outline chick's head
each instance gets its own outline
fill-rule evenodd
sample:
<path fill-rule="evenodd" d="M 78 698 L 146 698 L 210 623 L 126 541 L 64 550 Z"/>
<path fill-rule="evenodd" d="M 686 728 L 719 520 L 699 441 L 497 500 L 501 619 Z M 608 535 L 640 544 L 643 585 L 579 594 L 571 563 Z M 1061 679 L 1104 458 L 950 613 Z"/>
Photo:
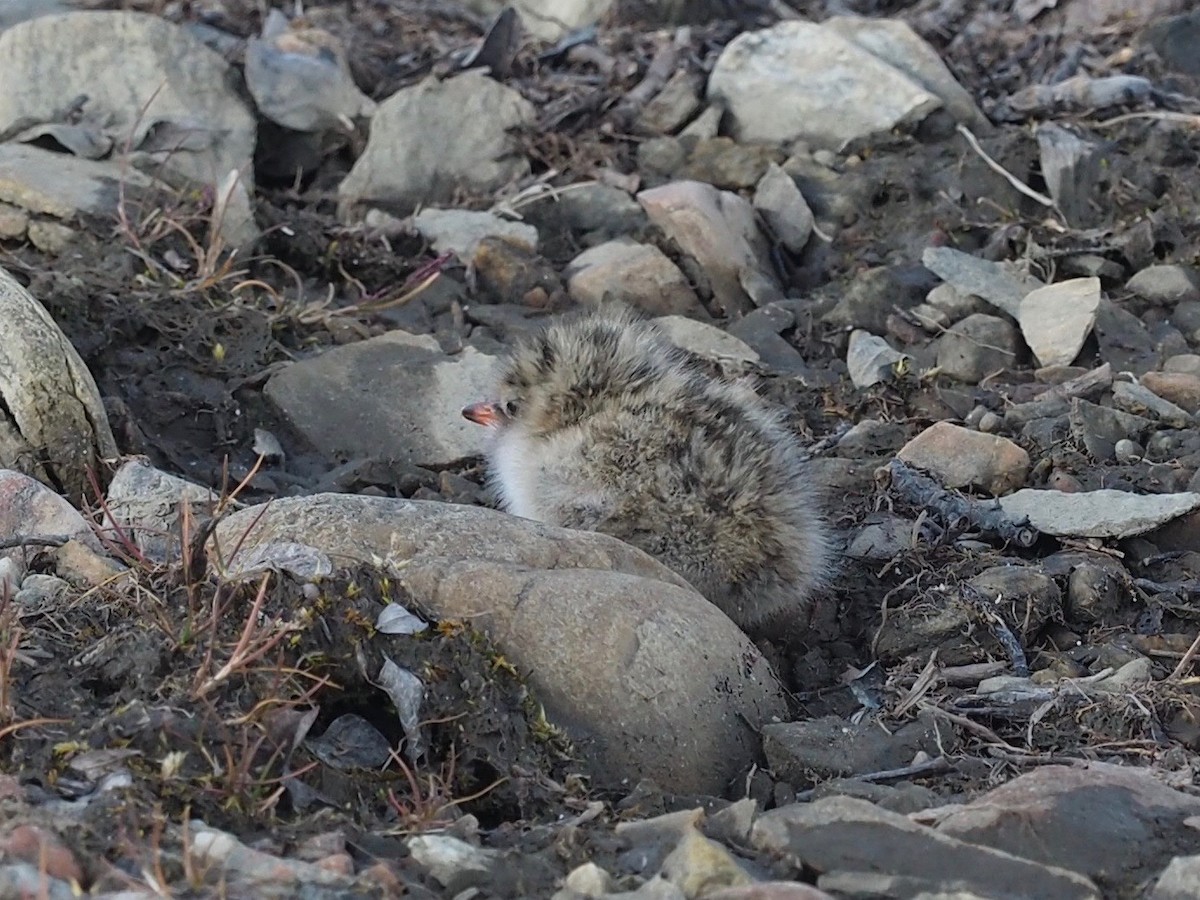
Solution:
<path fill-rule="evenodd" d="M 501 426 L 518 425 L 533 436 L 547 435 L 570 428 L 615 403 L 649 389 L 663 376 L 679 353 L 651 325 L 625 311 L 615 310 L 555 323 L 537 335 L 521 341 L 501 367 L 499 400 L 490 405 L 497 421 L 489 423 Z"/>

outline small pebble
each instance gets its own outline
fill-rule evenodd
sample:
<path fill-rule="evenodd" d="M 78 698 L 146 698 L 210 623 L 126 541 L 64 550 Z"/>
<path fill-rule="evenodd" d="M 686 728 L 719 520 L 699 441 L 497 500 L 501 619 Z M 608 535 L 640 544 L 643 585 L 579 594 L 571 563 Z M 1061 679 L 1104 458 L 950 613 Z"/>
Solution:
<path fill-rule="evenodd" d="M 1050 475 L 1047 481 L 1047 486 L 1049 489 L 1071 493 L 1082 491 L 1082 485 L 1075 477 L 1068 473 L 1059 469 L 1055 469 Z"/>
<path fill-rule="evenodd" d="M 987 411 L 979 420 L 977 427 L 979 431 L 990 434 L 998 432 L 1003 424 L 1002 417 L 991 411 Z"/>
<path fill-rule="evenodd" d="M 1118 462 L 1125 463 L 1129 463 L 1139 461 L 1144 454 L 1143 448 L 1136 442 L 1130 439 L 1122 439 L 1115 444 L 1114 453 Z"/>
<path fill-rule="evenodd" d="M 980 405 L 973 408 L 964 419 L 964 423 L 969 427 L 977 428 L 984 417 L 989 411 L 986 407 Z"/>

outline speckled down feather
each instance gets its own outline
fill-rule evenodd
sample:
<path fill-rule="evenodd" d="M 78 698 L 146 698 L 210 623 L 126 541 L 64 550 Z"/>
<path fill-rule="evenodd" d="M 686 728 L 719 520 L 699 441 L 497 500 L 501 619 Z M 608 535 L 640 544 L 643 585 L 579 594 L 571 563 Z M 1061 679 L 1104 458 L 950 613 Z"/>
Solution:
<path fill-rule="evenodd" d="M 667 341 L 651 324 L 620 310 L 610 309 L 556 323 L 516 347 L 501 369 L 497 423 L 489 454 L 490 479 L 504 510 L 557 525 L 607 533 L 643 549 L 683 576 L 741 627 L 753 633 L 806 620 L 812 597 L 830 571 L 831 549 L 818 489 L 806 472 L 800 447 L 781 419 L 747 384 L 711 377 L 696 360 Z"/>

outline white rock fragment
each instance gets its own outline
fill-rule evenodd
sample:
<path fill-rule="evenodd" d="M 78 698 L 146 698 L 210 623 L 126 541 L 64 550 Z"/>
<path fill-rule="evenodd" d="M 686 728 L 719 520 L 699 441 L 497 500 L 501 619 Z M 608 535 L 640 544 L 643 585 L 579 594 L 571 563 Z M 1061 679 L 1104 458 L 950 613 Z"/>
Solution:
<path fill-rule="evenodd" d="M 1101 298 L 1101 283 L 1098 277 L 1074 278 L 1031 290 L 1019 303 L 1017 319 L 1024 338 L 1041 366 L 1055 366 L 1068 365 L 1077 357 L 1093 327 Z"/>
<path fill-rule="evenodd" d="M 1185 492 L 1172 494 L 1142 495 L 1109 489 L 1071 493 L 1048 490 L 1024 489 L 999 499 L 999 503 L 1007 515 L 1016 520 L 1026 520 L 1041 532 L 1056 536 L 1123 538 L 1143 533 L 1181 516 L 1200 508 L 1200 493 Z"/>
<path fill-rule="evenodd" d="M 856 388 L 865 388 L 883 381 L 891 380 L 896 373 L 899 365 L 910 358 L 905 354 L 892 348 L 884 339 L 861 329 L 857 329 L 851 333 L 847 355 L 847 365 L 852 382 Z"/>
<path fill-rule="evenodd" d="M 61 123 L 82 96 L 74 137 L 66 140 L 81 150 L 85 144 L 121 149 L 128 146 L 132 157 L 153 172 L 161 165 L 168 173 L 213 186 L 232 169 L 250 174 L 257 131 L 256 118 L 232 85 L 235 78 L 227 61 L 183 28 L 151 14 L 119 11 L 79 11 L 29 20 L 0 33 L 0 133 L 12 135 L 33 123 Z"/>

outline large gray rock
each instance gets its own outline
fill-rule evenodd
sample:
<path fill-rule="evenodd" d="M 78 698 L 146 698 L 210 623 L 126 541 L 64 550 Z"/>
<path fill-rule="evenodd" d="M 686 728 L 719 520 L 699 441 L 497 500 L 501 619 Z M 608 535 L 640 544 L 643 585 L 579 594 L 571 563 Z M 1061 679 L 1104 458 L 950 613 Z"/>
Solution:
<path fill-rule="evenodd" d="M 116 216 L 123 182 L 126 199 L 133 200 L 142 196 L 151 188 L 164 186 L 135 169 L 123 169 L 115 162 L 94 160 L 58 153 L 27 144 L 0 144 L 0 200 L 34 213 L 70 221 L 81 213 L 111 218 Z"/>
<path fill-rule="evenodd" d="M 37 135 L 49 133 L 65 146 L 95 148 L 87 155 L 96 159 L 119 151 L 128 143 L 134 160 L 144 167 L 153 167 L 206 184 L 216 184 L 234 169 L 249 177 L 257 131 L 256 119 L 232 86 L 232 71 L 223 58 L 185 30 L 156 16 L 134 12 L 90 11 L 40 17 L 15 26 L 0 35 L 0 133 L 11 134 L 32 123 L 54 123 L 49 126 L 35 126 Z M 66 123 L 63 118 L 81 96 L 85 98 L 77 121 Z"/>
<path fill-rule="evenodd" d="M 269 380 L 264 393 L 289 422 L 321 452 L 334 456 L 399 458 L 421 465 L 440 466 L 483 453 L 487 430 L 464 420 L 460 409 L 469 403 L 487 399 L 494 386 L 494 358 L 469 347 L 456 356 L 445 355 L 432 337 L 414 335 L 398 330 L 368 340 L 328 350 L 320 355 L 291 364 Z"/>
<path fill-rule="evenodd" d="M 933 48 L 916 33 L 907 22 L 897 19 L 871 18 L 856 16 L 833 16 L 822 23 L 823 27 L 840 35 L 906 75 L 912 81 L 940 99 L 946 109 L 958 122 L 980 130 L 990 129 L 990 122 L 975 103 L 971 95 L 958 81 Z"/>
<path fill-rule="evenodd" d="M 1147 770 L 1095 762 L 1077 766 L 1044 766 L 1016 778 L 965 805 L 941 809 L 935 828 L 940 833 L 1043 863 L 1070 869 L 1108 886 L 1115 894 L 1127 894 L 1146 878 L 1154 875 L 1175 853 L 1196 851 L 1200 840 L 1187 821 L 1200 814 L 1200 798 L 1166 786 Z"/>
<path fill-rule="evenodd" d="M 457 191 L 490 192 L 528 173 L 531 168 L 508 129 L 530 124 L 536 116 L 532 105 L 516 91 L 478 72 L 468 72 L 443 81 L 431 78 L 397 92 L 380 105 L 374 117 L 367 147 L 339 187 L 339 214 L 346 219 L 357 213 L 359 205 L 377 202 L 409 210 L 420 204 L 451 200 Z"/>
<path fill-rule="evenodd" d="M 557 528 L 479 508 L 368 497 L 326 494 L 305 498 L 290 498 L 236 512 L 218 524 L 208 547 L 213 564 L 229 571 L 241 556 L 263 558 L 268 545 L 306 544 L 342 561 L 382 561 L 422 607 L 441 617 L 468 619 L 488 632 L 506 658 L 525 674 L 552 720 L 563 724 L 599 764 L 603 780 L 651 778 L 671 792 L 718 793 L 758 756 L 758 729 L 786 712 L 781 689 L 763 656 L 723 614 L 653 558 L 608 536 Z"/>
<path fill-rule="evenodd" d="M 838 150 L 854 139 L 871 137 L 919 121 L 943 103 L 896 68 L 831 29 L 807 21 L 787 20 L 767 29 L 743 33 L 728 44 L 719 57 L 708 82 L 708 97 L 726 104 L 735 138 L 750 142 L 781 143 L 802 139 L 815 146 Z"/>
<path fill-rule="evenodd" d="M 4 269 L 0 268 L 0 415 L 0 467 L 17 469 L 59 489 L 77 504 L 93 493 L 88 473 L 99 473 L 102 460 L 117 456 L 117 449 L 96 384 L 82 359 L 42 305 Z"/>
<path fill-rule="evenodd" d="M 881 873 L 900 882 L 879 892 L 859 896 L 912 897 L 924 890 L 940 894 L 950 882 L 956 889 L 984 897 L 1020 897 L 1029 900 L 1092 900 L 1101 894 L 1083 875 L 1018 857 L 1002 851 L 962 841 L 914 823 L 909 818 L 855 798 L 832 797 L 805 804 L 796 804 L 763 813 L 752 826 L 751 843 L 756 849 L 786 858 L 794 868 L 806 867 L 821 873 L 817 886 L 837 891 L 836 880 L 844 873 Z"/>

